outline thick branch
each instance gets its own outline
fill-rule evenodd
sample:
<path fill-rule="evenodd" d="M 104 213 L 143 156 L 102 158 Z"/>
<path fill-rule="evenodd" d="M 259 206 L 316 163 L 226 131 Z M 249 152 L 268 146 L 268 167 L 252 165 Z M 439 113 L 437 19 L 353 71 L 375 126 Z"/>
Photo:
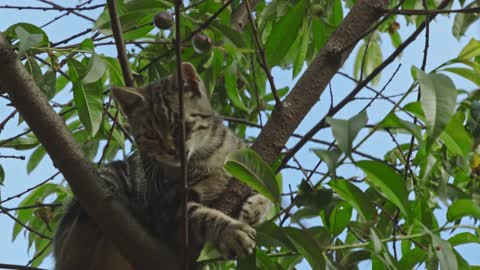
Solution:
<path fill-rule="evenodd" d="M 298 82 L 283 102 L 283 107 L 276 107 L 273 111 L 271 117 L 262 131 L 259 136 L 253 147 L 268 163 L 272 163 L 281 151 L 283 147 L 294 131 L 320 97 L 328 83 L 343 64 L 351 52 L 354 46 L 347 49 L 344 48 L 345 44 L 354 44 L 384 13 L 384 9 L 386 5 L 386 1 L 382 0 L 360 0 L 352 9 L 325 46 L 309 66 Z"/>
<path fill-rule="evenodd" d="M 55 166 L 61 171 L 75 195 L 87 212 L 98 224 L 106 237 L 111 240 L 119 249 L 122 255 L 137 269 L 158 269 L 158 265 L 163 265 L 167 269 L 177 269 L 175 261 L 175 255 L 171 253 L 169 249 L 156 242 L 154 237 L 148 234 L 130 213 L 124 205 L 102 191 L 98 184 L 101 181 L 82 151 L 80 147 L 73 138 L 62 120 L 49 105 L 47 99 L 19 60 L 17 55 L 1 33 L 0 36 L 0 88 L 5 89 L 9 95 L 13 104 L 21 114 L 49 154 Z"/>

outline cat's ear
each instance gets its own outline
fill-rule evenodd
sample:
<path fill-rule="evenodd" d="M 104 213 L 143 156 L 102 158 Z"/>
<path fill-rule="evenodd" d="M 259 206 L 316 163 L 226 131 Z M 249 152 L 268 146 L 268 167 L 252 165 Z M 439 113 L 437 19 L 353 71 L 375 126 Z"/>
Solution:
<path fill-rule="evenodd" d="M 185 92 L 191 91 L 194 95 L 200 95 L 200 94 L 202 90 L 200 89 L 201 85 L 200 81 L 199 76 L 195 68 L 192 64 L 187 62 L 183 62 L 182 65 L 182 71 L 184 76 L 185 88 Z"/>
<path fill-rule="evenodd" d="M 198 81 L 199 79 L 199 77 L 195 68 L 192 64 L 187 62 L 183 62 L 182 65 L 182 69 L 185 81 Z"/>
<path fill-rule="evenodd" d="M 111 89 L 114 98 L 118 103 L 126 114 L 128 114 L 132 112 L 134 108 L 142 104 L 145 100 L 145 93 L 144 89 L 140 88 L 126 87 L 115 87 Z"/>

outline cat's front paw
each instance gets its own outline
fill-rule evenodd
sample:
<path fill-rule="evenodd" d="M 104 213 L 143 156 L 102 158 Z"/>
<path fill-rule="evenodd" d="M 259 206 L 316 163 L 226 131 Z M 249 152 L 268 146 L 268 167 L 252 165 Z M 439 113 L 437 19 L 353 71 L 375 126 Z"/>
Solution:
<path fill-rule="evenodd" d="M 252 253 L 255 248 L 255 239 L 256 233 L 255 229 L 244 223 L 236 220 L 233 220 L 223 229 L 217 242 L 219 248 L 223 256 L 227 258 L 242 257 Z"/>
<path fill-rule="evenodd" d="M 260 194 L 255 194 L 247 199 L 243 205 L 240 214 L 239 220 L 251 225 L 257 224 L 263 221 L 266 215 L 269 211 L 272 205 L 272 204 L 267 198 Z"/>

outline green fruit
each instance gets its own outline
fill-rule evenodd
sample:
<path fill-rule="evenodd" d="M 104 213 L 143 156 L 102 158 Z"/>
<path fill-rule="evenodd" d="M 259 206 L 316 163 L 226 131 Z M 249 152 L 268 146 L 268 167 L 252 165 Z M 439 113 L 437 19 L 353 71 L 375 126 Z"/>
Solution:
<path fill-rule="evenodd" d="M 203 34 L 196 34 L 192 39 L 192 44 L 193 48 L 197 53 L 202 54 L 207 52 L 211 50 L 212 44 L 213 43 L 211 39 L 207 36 Z"/>
<path fill-rule="evenodd" d="M 174 22 L 173 17 L 174 16 L 170 13 L 165 11 L 166 12 L 161 12 L 156 15 L 155 16 L 153 21 L 156 26 L 160 29 L 170 29 Z"/>

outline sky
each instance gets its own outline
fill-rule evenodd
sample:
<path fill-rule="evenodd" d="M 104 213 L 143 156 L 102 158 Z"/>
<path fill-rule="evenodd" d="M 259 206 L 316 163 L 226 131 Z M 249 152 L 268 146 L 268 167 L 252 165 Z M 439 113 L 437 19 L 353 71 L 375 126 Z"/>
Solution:
<path fill-rule="evenodd" d="M 480 27 L 478 23 L 471 27 L 465 36 L 459 42 L 450 34 L 452 26 L 453 16 L 447 17 L 442 16 L 431 25 L 429 55 L 427 66 L 427 71 L 456 56 L 464 45 L 472 38 L 480 39 Z M 14 159 L 0 159 L 0 163 L 5 170 L 6 176 L 4 186 L 0 187 L 1 199 L 17 194 L 49 177 L 56 172 L 49 158 L 45 158 L 36 169 L 29 176 L 26 171 L 26 161 Z M 400 63 L 400 70 L 386 90 L 385 94 L 390 95 L 405 91 L 412 81 L 410 70 L 412 65 L 420 66 L 423 53 L 424 37 L 422 34 L 402 55 L 400 59 L 391 64 L 382 74 L 382 79 L 376 88 L 380 90 Z M 12 235 L 13 221 L 5 215 L 0 215 L 0 263 L 7 263 L 25 265 L 34 254 L 27 252 L 27 243 L 24 236 L 20 235 L 16 241 L 12 243 Z M 9 26 L 18 22 L 28 22 L 36 25 L 40 25 L 61 14 L 55 11 L 23 11 L 0 9 L 0 31 L 4 30 Z M 58 41 L 91 27 L 91 23 L 72 15 L 62 18 L 61 23 L 54 23 L 44 28 L 52 42 Z M 326 90 L 320 100 L 307 116 L 296 132 L 302 134 L 306 132 L 323 116 L 330 105 L 330 98 Z M 382 158 L 384 153 L 391 148 L 390 139 L 383 134 L 378 134 L 369 139 L 361 148 L 378 157 Z M 335 103 L 341 100 L 356 84 L 338 75 L 331 82 Z M 307 144 L 296 156 L 302 165 L 311 169 L 319 159 L 311 153 L 311 148 L 326 148 L 321 145 Z M 369 123 L 375 123 L 382 119 L 391 107 L 389 103 L 382 101 L 376 101 L 368 111 Z M 298 78 L 292 79 L 291 71 L 284 71 L 275 68 L 273 74 L 278 89 L 285 86 L 292 87 Z M 478 257 L 478 246 L 470 245 L 463 245 L 457 249 L 470 263 L 480 265 L 480 257 Z M 0 139 L 8 138 L 17 134 L 27 128 L 24 124 L 17 126 L 18 118 L 14 117 L 0 134 Z M 368 101 L 362 100 L 353 103 L 338 113 L 335 118 L 347 119 L 359 112 Z M 290 183 L 293 187 L 298 185 L 303 176 L 299 171 L 283 170 L 284 187 L 285 191 Z M 28 0 L 0 0 L 0 4 L 42 6 L 38 1 Z M 475 89 L 472 84 L 458 77 L 451 76 L 458 88 L 467 89 Z M 348 164 L 340 167 L 339 174 L 345 176 L 353 175 L 362 176 Z M 394 50 L 389 39 L 383 36 L 382 50 L 384 58 Z M 4 101 L 0 99 L 0 121 L 13 111 L 13 107 L 8 107 Z M 352 75 L 354 54 L 353 53 L 341 70 Z M 28 157 L 32 151 L 17 152 L 0 149 L 0 155 L 22 155 Z M 331 131 L 327 129 L 319 132 L 315 137 L 324 140 L 332 140 Z M 414 30 L 412 26 L 400 28 L 400 34 L 404 39 Z M 79 4 L 77 0 L 55 1 L 65 6 L 72 6 Z M 15 199 L 2 206 L 11 207 L 17 206 L 21 199 Z M 114 48 L 102 48 L 101 52 L 115 56 Z M 50 269 L 53 261 L 50 257 L 41 266 Z M 445 220 L 445 210 L 439 210 L 440 222 Z M 258 134 L 258 130 L 250 129 L 249 135 L 254 136 Z M 291 139 L 286 147 L 292 147 L 297 140 Z M 363 263 L 361 269 L 370 269 L 370 264 Z M 95 18 L 95 10 L 84 13 Z M 366 130 L 361 132 L 357 141 L 366 135 Z M 308 220 L 307 225 L 313 225 L 318 220 Z M 368 90 L 359 96 L 372 96 Z M 399 140 L 406 141 L 407 137 L 398 136 Z M 302 263 L 301 269 L 308 269 L 307 265 Z M 97 0 L 91 4 L 103 3 L 103 1 Z M 59 181 L 63 178 L 59 177 L 55 181 Z"/>

